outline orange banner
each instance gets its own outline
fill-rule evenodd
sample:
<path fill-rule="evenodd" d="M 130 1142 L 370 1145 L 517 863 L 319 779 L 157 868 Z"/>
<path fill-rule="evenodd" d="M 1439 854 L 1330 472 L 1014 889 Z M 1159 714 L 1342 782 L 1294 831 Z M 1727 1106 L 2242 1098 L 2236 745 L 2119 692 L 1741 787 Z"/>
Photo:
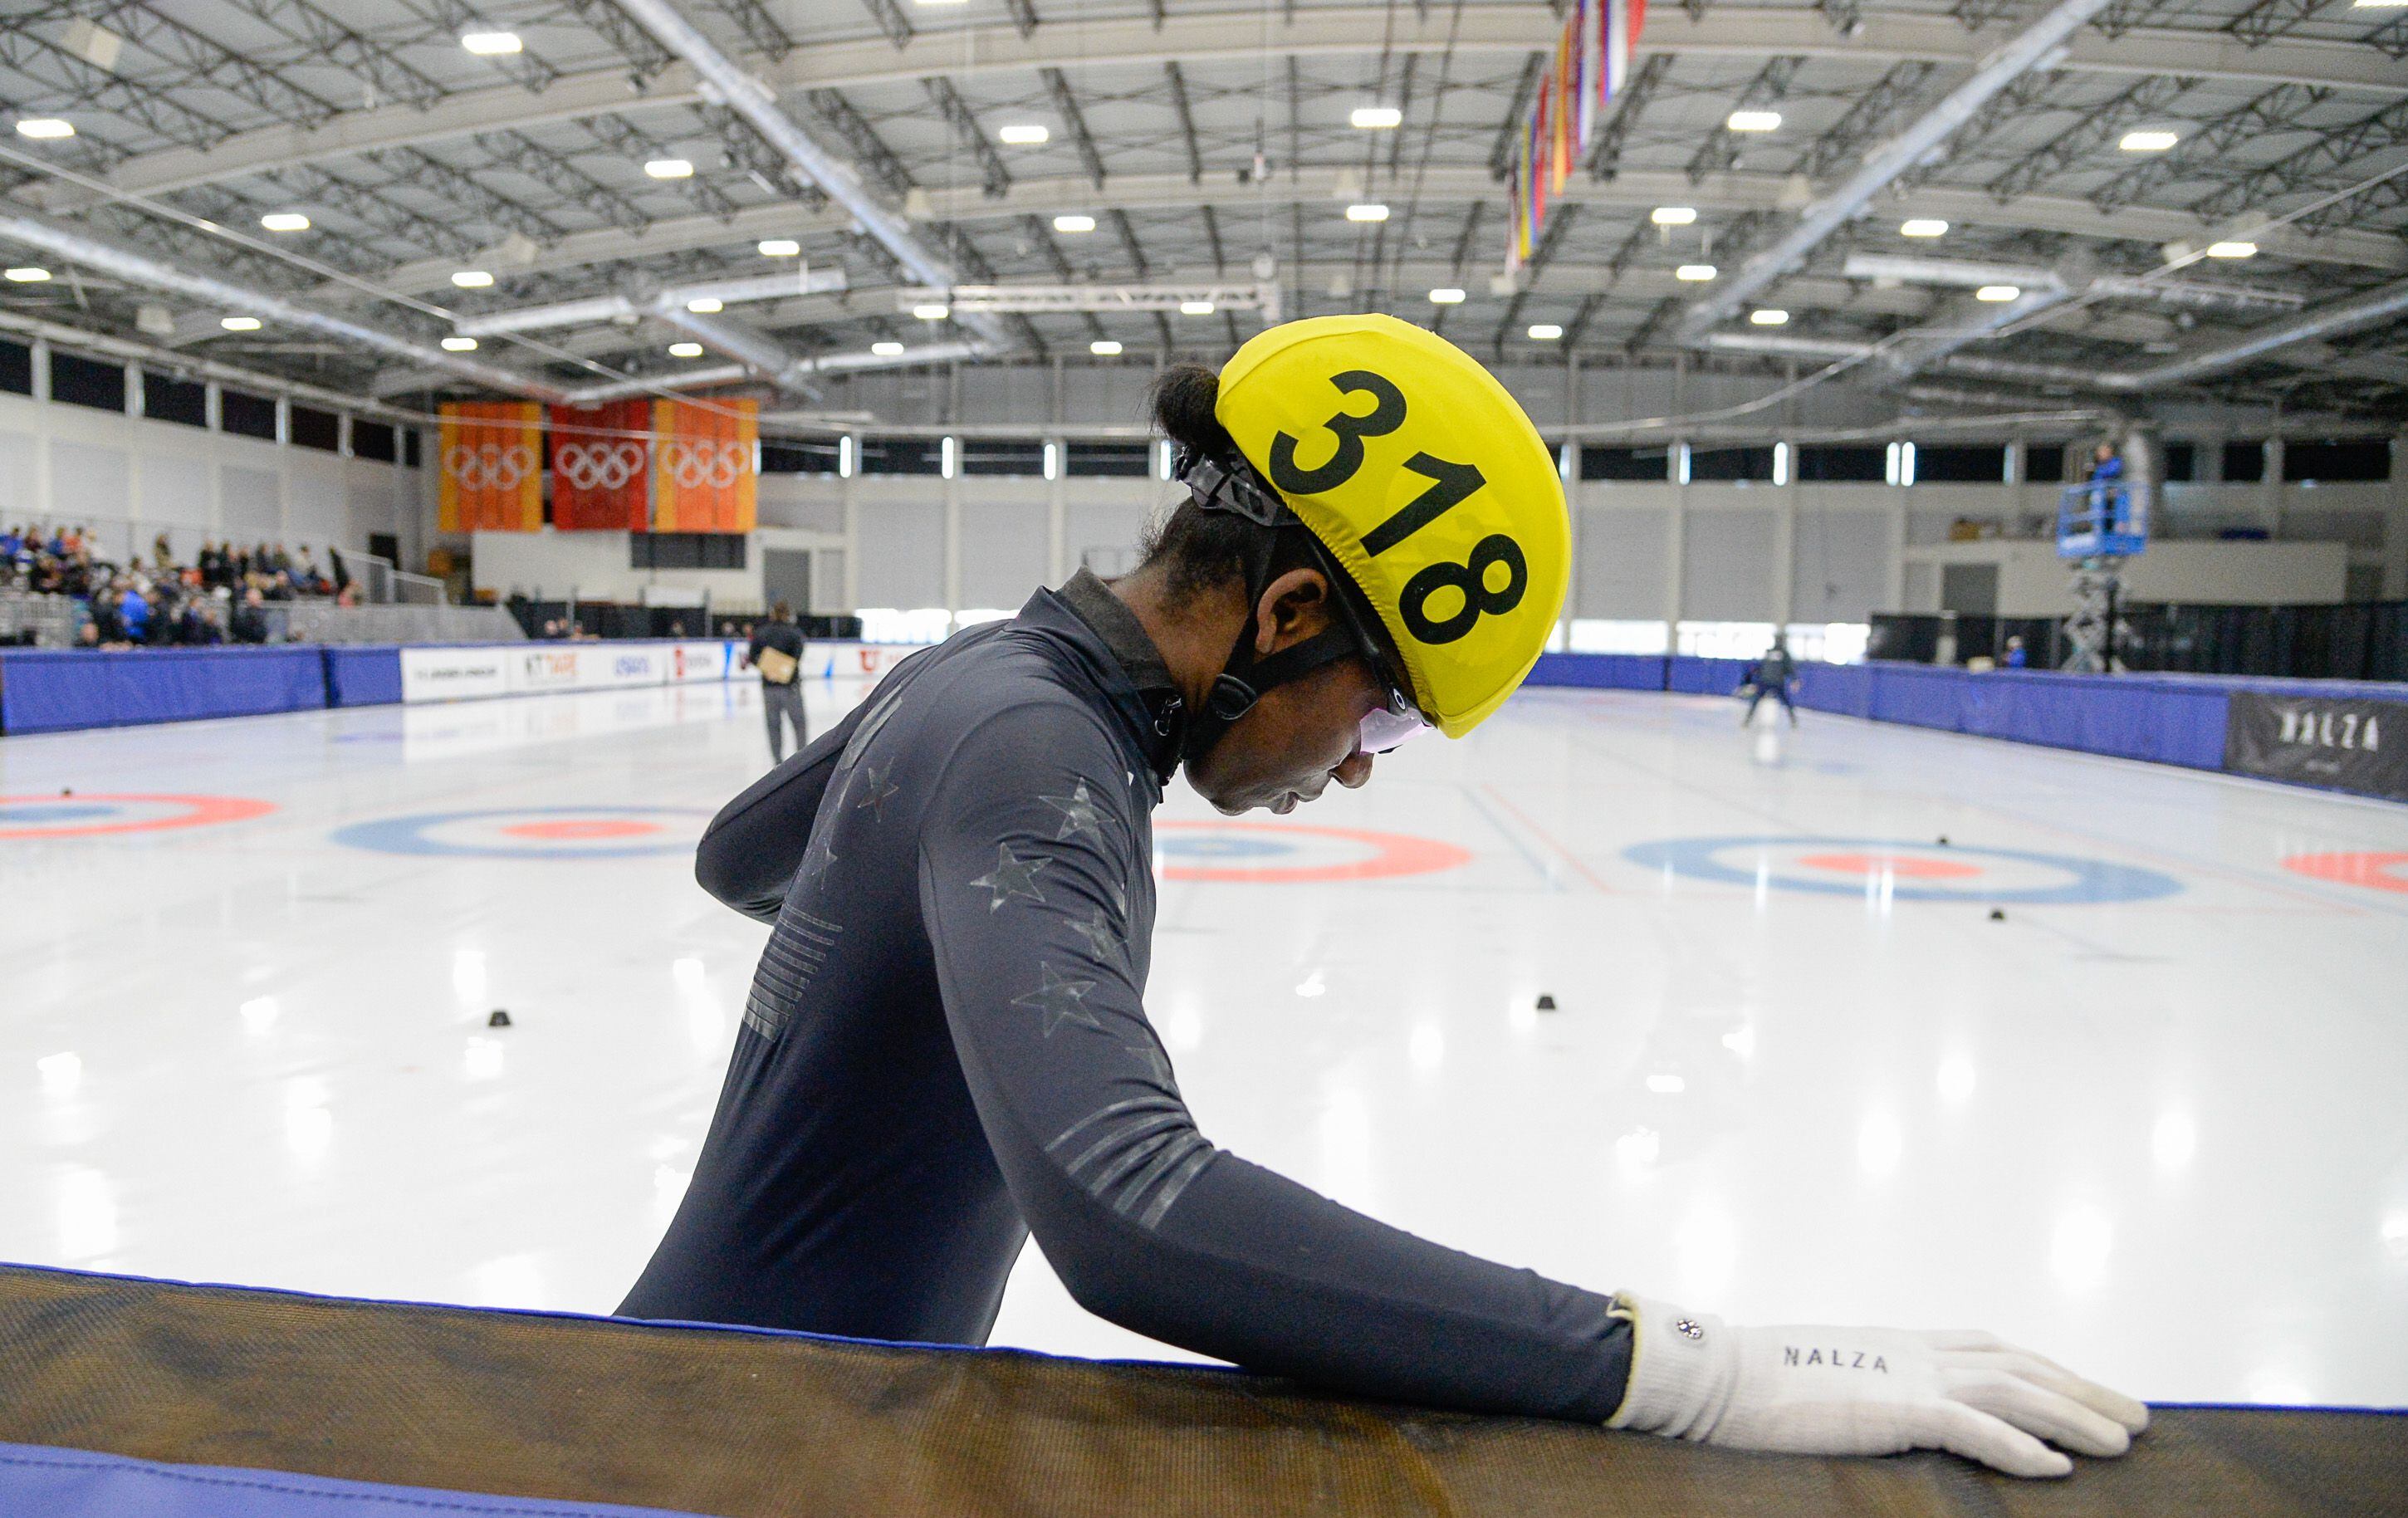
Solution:
<path fill-rule="evenodd" d="M 650 499 L 651 406 L 646 399 L 632 399 L 587 408 L 552 408 L 552 521 L 557 530 L 646 530 Z"/>
<path fill-rule="evenodd" d="M 756 500 L 755 451 L 758 434 L 757 401 L 720 399 L 694 402 L 662 399 L 653 402 L 652 531 L 746 533 L 755 526 Z"/>
<path fill-rule="evenodd" d="M 537 532 L 542 525 L 542 478 L 539 435 L 542 407 L 534 402 L 450 402 L 441 406 L 438 529 L 449 534 L 480 530 Z"/>

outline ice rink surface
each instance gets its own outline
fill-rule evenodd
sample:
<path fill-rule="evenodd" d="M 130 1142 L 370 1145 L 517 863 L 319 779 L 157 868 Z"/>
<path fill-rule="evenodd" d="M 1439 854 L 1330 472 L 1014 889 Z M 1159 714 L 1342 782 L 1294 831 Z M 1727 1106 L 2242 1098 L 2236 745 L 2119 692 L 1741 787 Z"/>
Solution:
<path fill-rule="evenodd" d="M 1987 1326 L 2151 1399 L 2408 1406 L 2408 808 L 1810 713 L 1772 764 L 1723 700 L 1537 691 L 1460 744 L 1426 739 L 1291 820 L 1225 823 L 1177 785 L 1156 834 L 1163 889 L 1150 1005 L 1207 1137 L 1391 1222 L 1451 1244 L 1597 1288 L 1629 1287 L 1750 1321 Z M 294 716 L 0 740 L 0 1259 L 380 1296 L 609 1311 L 644 1261 L 694 1163 L 765 930 L 710 901 L 691 881 L 690 846 L 712 810 L 767 766 L 756 691 L 738 684 Z M 1029 1250 L 995 1339 L 1081 1354 L 1165 1353 L 1079 1311 Z M 821 683 L 810 695 L 815 728 L 863 693 Z"/>

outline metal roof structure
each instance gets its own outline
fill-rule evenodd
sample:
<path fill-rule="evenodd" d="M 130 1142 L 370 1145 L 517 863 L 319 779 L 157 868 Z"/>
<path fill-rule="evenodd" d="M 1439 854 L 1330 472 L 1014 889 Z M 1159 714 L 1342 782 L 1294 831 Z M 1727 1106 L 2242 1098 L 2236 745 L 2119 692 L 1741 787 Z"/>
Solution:
<path fill-rule="evenodd" d="M 0 87 L 16 130 L 0 138 L 0 253 L 31 277 L 0 285 L 0 326 L 100 337 L 351 394 L 600 394 L 734 380 L 811 396 L 849 368 L 1050 360 L 1221 358 L 1262 319 L 1226 293 L 1256 288 L 1282 315 L 1389 308 L 1499 361 L 1670 362 L 1746 372 L 1840 364 L 1859 385 L 1937 380 L 1963 394 L 2175 395 L 2396 422 L 2408 405 L 2408 9 L 2341 0 L 1657 0 L 1623 90 L 1519 279 L 1503 278 L 1504 158 L 1561 13 L 1538 0 L 13 0 L 0 22 Z M 961 284 L 1027 292 L 922 320 Z M 1734 110 L 1777 113 L 1771 131 L 1731 130 Z M 1352 124 L 1371 105 L 1398 112 L 1391 129 Z M 1224 292 L 1182 312 L 1175 286 Z"/>

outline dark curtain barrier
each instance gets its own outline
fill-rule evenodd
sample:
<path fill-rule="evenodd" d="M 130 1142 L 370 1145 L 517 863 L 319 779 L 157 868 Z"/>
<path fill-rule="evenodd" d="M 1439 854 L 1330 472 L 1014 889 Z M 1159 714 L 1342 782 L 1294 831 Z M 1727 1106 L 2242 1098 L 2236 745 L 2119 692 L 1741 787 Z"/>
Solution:
<path fill-rule="evenodd" d="M 2118 657 L 2128 670 L 2408 682 L 2408 601 L 2263 607 L 2128 604 L 2119 609 Z M 1875 614 L 1868 657 L 1936 664 L 1945 625 L 1953 622 L 1956 637 L 1955 664 L 1984 655 L 2004 664 L 2008 637 L 2022 637 L 2029 668 L 2057 668 L 2066 650 L 2061 624 L 2052 618 Z"/>

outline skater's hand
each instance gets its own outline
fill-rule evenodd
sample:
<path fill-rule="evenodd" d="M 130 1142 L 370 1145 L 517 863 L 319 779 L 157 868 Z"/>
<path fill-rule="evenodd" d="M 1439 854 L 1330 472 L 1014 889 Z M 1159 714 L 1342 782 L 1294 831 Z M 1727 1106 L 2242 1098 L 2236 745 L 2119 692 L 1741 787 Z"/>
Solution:
<path fill-rule="evenodd" d="M 1742 1449 L 1811 1454 L 1891 1454 L 1916 1449 L 1944 1449 L 2015 1477 L 2055 1477 L 2069 1474 L 2073 1462 L 2049 1443 L 2093 1457 L 2121 1455 L 2148 1422 L 2146 1407 L 1985 1333 L 1824 1327 L 1733 1328 L 1717 1318 L 1625 1294 L 1618 1301 L 1634 1326 L 1634 1354 L 1627 1393 L 1611 1425 Z"/>

